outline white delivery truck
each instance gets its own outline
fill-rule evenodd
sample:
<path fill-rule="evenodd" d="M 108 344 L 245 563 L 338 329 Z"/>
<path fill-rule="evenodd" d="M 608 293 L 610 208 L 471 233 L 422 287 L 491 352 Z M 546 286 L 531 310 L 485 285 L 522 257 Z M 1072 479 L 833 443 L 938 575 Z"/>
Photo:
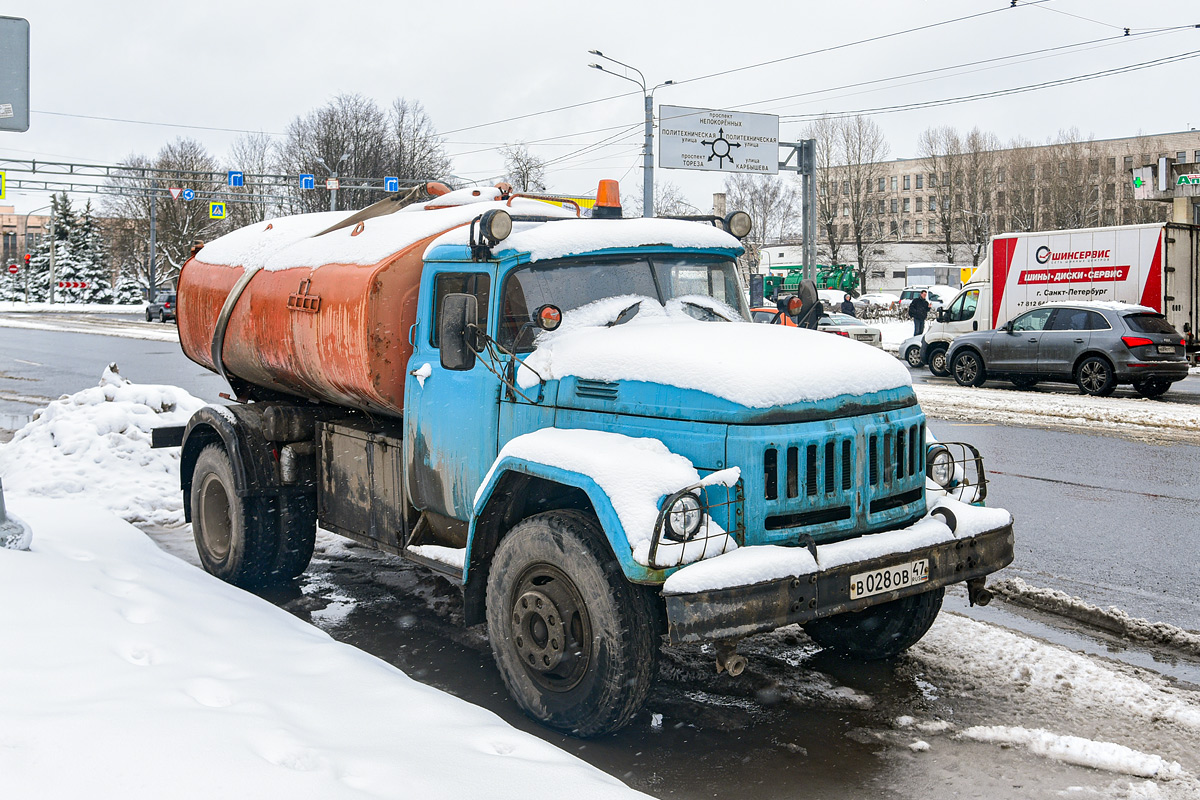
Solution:
<path fill-rule="evenodd" d="M 1146 306 L 1162 313 L 1186 339 L 1188 356 L 1194 361 L 1199 347 L 1195 328 L 1200 317 L 1200 270 L 1200 226 L 1176 223 L 1148 224 L 1058 231 L 1007 233 L 991 238 L 989 260 L 941 311 L 925 330 L 920 357 L 935 375 L 948 375 L 945 355 L 951 341 L 961 333 L 998 328 L 1024 311 L 1051 301 L 1115 301 Z"/>

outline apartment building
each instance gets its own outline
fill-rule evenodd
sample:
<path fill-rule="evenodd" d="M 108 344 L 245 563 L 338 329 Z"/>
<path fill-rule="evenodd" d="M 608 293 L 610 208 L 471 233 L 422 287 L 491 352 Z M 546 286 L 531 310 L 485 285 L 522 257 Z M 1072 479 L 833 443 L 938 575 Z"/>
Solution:
<path fill-rule="evenodd" d="M 47 215 L 25 214 L 15 214 L 15 206 L 0 206 L 0 267 L 6 267 L 11 264 L 22 262 L 25 253 L 29 252 L 41 242 L 43 236 L 48 235 L 51 218 Z"/>

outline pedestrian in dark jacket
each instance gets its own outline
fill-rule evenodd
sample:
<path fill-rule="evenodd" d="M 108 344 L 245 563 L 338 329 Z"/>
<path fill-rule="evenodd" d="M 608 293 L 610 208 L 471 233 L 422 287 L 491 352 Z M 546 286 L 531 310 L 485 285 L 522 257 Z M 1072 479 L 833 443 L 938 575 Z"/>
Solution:
<path fill-rule="evenodd" d="M 846 293 L 840 307 L 841 313 L 851 316 L 856 316 L 855 308 L 850 295 Z"/>
<path fill-rule="evenodd" d="M 908 310 L 909 316 L 914 320 L 914 336 L 922 335 L 926 318 L 929 312 L 930 308 L 927 298 L 927 292 L 923 289 L 918 297 L 913 299 L 910 304 Z"/>

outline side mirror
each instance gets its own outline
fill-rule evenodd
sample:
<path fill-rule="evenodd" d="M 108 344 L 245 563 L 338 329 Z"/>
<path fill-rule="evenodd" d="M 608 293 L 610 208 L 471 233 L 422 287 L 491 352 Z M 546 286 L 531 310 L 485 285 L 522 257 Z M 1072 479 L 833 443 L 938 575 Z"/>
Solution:
<path fill-rule="evenodd" d="M 445 369 L 455 371 L 465 371 L 473 368 L 476 361 L 475 336 L 474 331 L 478 317 L 478 300 L 473 294 L 449 294 L 444 298 L 439 326 L 439 342 L 441 366 Z"/>
<path fill-rule="evenodd" d="M 800 283 L 796 297 L 800 300 L 801 307 L 798 314 L 794 316 L 797 326 L 816 330 L 822 311 L 822 305 L 814 280 L 806 279 Z"/>
<path fill-rule="evenodd" d="M 948 321 L 948 317 L 947 313 L 945 309 L 937 309 L 935 316 L 936 321 L 943 323 Z"/>
<path fill-rule="evenodd" d="M 1010 320 L 1004 325 L 1004 330 L 1009 334 L 1014 334 L 1014 321 Z"/>

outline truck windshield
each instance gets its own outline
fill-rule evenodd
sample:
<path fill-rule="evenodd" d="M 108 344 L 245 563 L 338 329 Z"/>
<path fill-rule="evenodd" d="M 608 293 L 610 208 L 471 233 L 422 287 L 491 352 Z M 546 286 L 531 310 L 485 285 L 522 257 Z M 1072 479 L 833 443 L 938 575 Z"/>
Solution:
<path fill-rule="evenodd" d="M 518 347 L 514 347 L 519 333 L 534 311 L 546 303 L 552 304 L 567 312 L 604 298 L 631 295 L 655 298 L 662 304 L 679 297 L 710 297 L 732 308 L 744 319 L 750 321 L 734 261 L 722 258 L 673 254 L 669 255 L 625 256 L 601 259 L 578 259 L 553 261 L 525 266 L 511 272 L 504 280 L 498 335 L 499 342 L 506 347 L 523 351 L 531 349 L 532 334 L 522 336 Z M 684 302 L 684 310 L 699 320 L 718 321 L 724 319 L 703 306 Z"/>

